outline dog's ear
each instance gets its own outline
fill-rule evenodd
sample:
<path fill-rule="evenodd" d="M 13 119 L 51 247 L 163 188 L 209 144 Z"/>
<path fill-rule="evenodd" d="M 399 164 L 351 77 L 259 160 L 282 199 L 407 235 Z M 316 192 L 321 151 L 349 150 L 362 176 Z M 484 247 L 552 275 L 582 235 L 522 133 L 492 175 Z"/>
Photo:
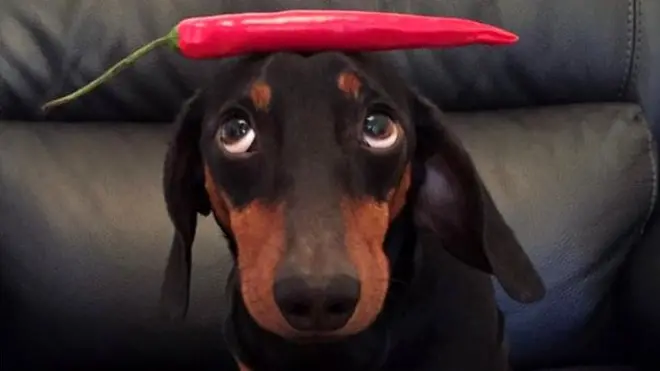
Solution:
<path fill-rule="evenodd" d="M 202 160 L 199 145 L 203 112 L 201 105 L 201 92 L 198 91 L 184 103 L 175 122 L 175 134 L 170 144 L 165 158 L 163 179 L 164 195 L 169 216 L 175 230 L 166 267 L 164 280 L 161 290 L 161 307 L 162 313 L 166 318 L 179 320 L 185 318 L 188 309 L 191 268 L 191 250 L 195 235 L 197 223 L 197 214 L 208 215 L 210 211 L 210 203 L 204 187 Z"/>
<path fill-rule="evenodd" d="M 440 109 L 414 91 L 411 95 L 411 110 L 417 138 L 415 161 L 420 167 L 422 175 L 415 206 L 415 225 L 433 236 L 450 254 L 468 265 L 495 276 L 510 297 L 520 302 L 533 302 L 541 299 L 546 294 L 543 282 L 512 231 L 495 205 L 488 191 L 484 186 L 470 157 L 458 140 L 442 125 Z"/>

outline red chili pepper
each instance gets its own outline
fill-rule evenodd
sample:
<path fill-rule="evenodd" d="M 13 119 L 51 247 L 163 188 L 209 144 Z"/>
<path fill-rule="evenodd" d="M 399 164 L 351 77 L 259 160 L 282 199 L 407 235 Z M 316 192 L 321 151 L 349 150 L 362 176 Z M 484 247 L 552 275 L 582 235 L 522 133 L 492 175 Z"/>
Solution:
<path fill-rule="evenodd" d="M 186 57 L 198 59 L 227 57 L 257 52 L 296 51 L 310 52 L 327 50 L 350 51 L 374 51 L 465 46 L 471 44 L 510 44 L 519 40 L 516 35 L 493 26 L 465 19 L 382 12 L 326 10 L 290 10 L 278 12 L 230 14 L 186 19 L 181 22 L 167 35 L 155 40 L 140 48 L 108 70 L 101 76 L 75 92 L 45 104 L 43 109 L 66 103 L 94 89 L 143 56 L 159 46 L 170 45 Z"/>

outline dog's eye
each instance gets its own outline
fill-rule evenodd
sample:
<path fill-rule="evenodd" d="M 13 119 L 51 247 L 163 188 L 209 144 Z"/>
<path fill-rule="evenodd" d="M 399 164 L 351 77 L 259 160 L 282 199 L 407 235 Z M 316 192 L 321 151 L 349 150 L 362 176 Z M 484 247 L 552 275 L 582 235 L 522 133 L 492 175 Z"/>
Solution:
<path fill-rule="evenodd" d="M 246 118 L 238 117 L 232 117 L 225 121 L 221 126 L 218 132 L 219 143 L 226 152 L 233 154 L 239 154 L 249 151 L 256 137 L 256 133 Z"/>
<path fill-rule="evenodd" d="M 366 116 L 364 121 L 362 130 L 363 132 L 363 141 L 368 146 L 377 149 L 385 149 L 393 146 L 397 141 L 399 137 L 399 130 L 398 125 L 394 122 L 392 118 L 385 114 L 379 113 L 373 113 Z"/>

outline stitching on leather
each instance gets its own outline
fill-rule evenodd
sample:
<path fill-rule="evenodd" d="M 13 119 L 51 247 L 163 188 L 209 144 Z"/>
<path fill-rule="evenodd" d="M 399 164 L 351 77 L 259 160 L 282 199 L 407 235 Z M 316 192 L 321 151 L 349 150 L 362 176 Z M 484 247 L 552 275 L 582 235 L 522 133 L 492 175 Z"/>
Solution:
<path fill-rule="evenodd" d="M 658 198 L 659 183 L 658 170 L 658 159 L 656 156 L 656 149 L 654 136 L 650 128 L 650 124 L 644 120 L 644 125 L 647 135 L 648 149 L 652 178 L 652 187 L 649 199 L 649 205 L 646 218 L 642 224 L 640 231 L 640 234 L 644 234 L 647 225 L 653 215 Z M 640 115 L 644 115 L 641 112 Z"/>
<path fill-rule="evenodd" d="M 648 152 L 652 174 L 652 187 L 651 194 L 649 200 L 649 207 L 647 213 L 647 215 L 641 228 L 641 234 L 644 234 L 646 227 L 652 216 L 657 202 L 658 196 L 658 166 L 657 159 L 655 155 L 656 150 L 655 147 L 655 141 L 652 133 L 647 122 L 645 128 L 647 132 Z"/>
<path fill-rule="evenodd" d="M 650 127 L 650 123 L 645 121 L 645 128 L 647 133 L 648 147 L 648 152 L 652 174 L 652 188 L 649 203 L 649 207 L 647 215 L 640 232 L 643 234 L 649 221 L 653 215 L 658 198 L 659 185 L 658 182 L 658 159 L 656 156 L 656 150 L 655 139 Z M 641 45 L 644 36 L 643 31 L 643 0 L 638 0 L 636 10 L 636 44 Z M 634 58 L 633 75 L 634 82 L 637 80 L 639 67 L 640 57 L 641 52 L 636 49 Z"/>
<path fill-rule="evenodd" d="M 635 44 L 635 0 L 628 0 L 627 25 L 627 44 L 624 63 L 625 64 L 621 82 L 618 91 L 618 97 L 623 98 L 626 91 L 627 91 L 633 67 L 634 59 L 633 57 Z"/>
<path fill-rule="evenodd" d="M 643 45 L 643 37 L 645 36 L 643 32 L 643 6 L 644 0 L 637 0 L 635 8 L 635 22 L 634 27 L 635 37 L 633 47 L 633 60 L 632 69 L 630 73 L 629 87 L 635 87 L 639 76 L 639 65 L 641 57 L 641 45 Z"/>

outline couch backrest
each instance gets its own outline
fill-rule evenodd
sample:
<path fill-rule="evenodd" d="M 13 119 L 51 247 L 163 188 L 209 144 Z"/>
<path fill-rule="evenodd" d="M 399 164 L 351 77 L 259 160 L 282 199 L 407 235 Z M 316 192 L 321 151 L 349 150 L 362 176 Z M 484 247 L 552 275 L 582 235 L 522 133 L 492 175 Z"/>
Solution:
<path fill-rule="evenodd" d="M 400 52 L 391 53 L 392 57 L 422 90 L 447 110 L 486 109 L 586 102 L 636 101 L 640 95 L 650 122 L 660 123 L 660 94 L 660 70 L 656 67 L 660 62 L 660 5 L 655 2 L 634 0 L 542 1 L 507 0 L 495 2 L 450 0 L 403 1 L 385 0 L 356 2 L 352 0 L 323 1 L 319 0 L 295 1 L 246 0 L 229 2 L 201 0 L 147 0 L 128 5 L 119 0 L 95 1 L 32 1 L 8 0 L 3 2 L 0 23 L 2 62 L 0 66 L 0 113 L 4 119 L 44 119 L 38 107 L 47 100 L 77 88 L 138 47 L 166 33 L 183 17 L 260 9 L 275 10 L 291 7 L 308 7 L 355 8 L 437 14 L 470 18 L 503 27 L 521 35 L 520 43 L 512 47 L 496 48 L 476 46 L 451 50 Z M 184 95 L 196 87 L 209 72 L 217 72 L 227 61 L 187 61 L 177 56 L 175 52 L 163 49 L 144 59 L 93 94 L 48 116 L 51 120 L 109 120 L 165 122 L 171 120 Z"/>

